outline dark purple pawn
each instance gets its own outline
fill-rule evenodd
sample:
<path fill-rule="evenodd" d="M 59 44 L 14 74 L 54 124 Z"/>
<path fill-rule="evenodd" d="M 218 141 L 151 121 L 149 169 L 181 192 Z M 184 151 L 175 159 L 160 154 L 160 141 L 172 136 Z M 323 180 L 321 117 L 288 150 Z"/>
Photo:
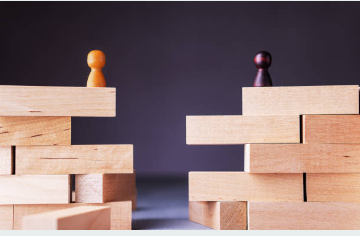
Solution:
<path fill-rule="evenodd" d="M 259 87 L 272 86 L 272 82 L 268 69 L 270 67 L 272 60 L 271 54 L 270 53 L 265 51 L 262 51 L 257 53 L 254 59 L 254 62 L 258 70 L 253 86 L 255 87 Z"/>

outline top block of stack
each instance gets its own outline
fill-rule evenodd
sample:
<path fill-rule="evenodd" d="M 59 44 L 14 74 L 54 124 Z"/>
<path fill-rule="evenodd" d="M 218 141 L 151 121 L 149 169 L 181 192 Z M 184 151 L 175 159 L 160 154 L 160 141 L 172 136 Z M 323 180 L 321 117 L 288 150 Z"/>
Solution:
<path fill-rule="evenodd" d="M 243 115 L 250 116 L 263 116 L 286 115 L 317 114 L 359 114 L 359 85 L 350 85 L 348 86 L 310 86 L 288 87 L 243 87 L 242 92 L 242 103 Z"/>
<path fill-rule="evenodd" d="M 75 87 L 57 87 L 35 86 L 0 86 L 0 116 L 60 116 L 83 117 L 116 117 L 116 88 L 102 87 L 103 88 Z"/>

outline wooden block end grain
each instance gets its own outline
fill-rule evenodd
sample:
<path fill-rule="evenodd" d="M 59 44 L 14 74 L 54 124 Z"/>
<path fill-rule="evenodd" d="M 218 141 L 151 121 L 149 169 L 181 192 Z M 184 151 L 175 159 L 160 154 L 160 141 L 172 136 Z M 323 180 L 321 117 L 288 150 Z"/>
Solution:
<path fill-rule="evenodd" d="M 13 174 L 13 148 L 10 146 L 0 146 L 0 175 L 9 175 Z"/>
<path fill-rule="evenodd" d="M 246 230 L 247 226 L 247 209 L 246 202 L 195 202 L 189 201 L 189 219 L 194 222 L 219 230 Z"/>
<path fill-rule="evenodd" d="M 186 143 L 190 145 L 229 145 L 251 143 L 300 143 L 300 117 L 295 115 L 293 116 L 186 116 Z"/>
<path fill-rule="evenodd" d="M 125 201 L 129 200 L 133 201 L 136 199 L 136 180 L 135 173 L 130 174 L 95 174 L 79 175 L 75 175 L 75 190 L 76 202 L 81 203 L 102 203 L 114 201 Z M 134 201 L 134 206 L 135 208 L 136 203 Z"/>
<path fill-rule="evenodd" d="M 242 172 L 189 172 L 189 201 L 285 201 L 298 202 L 303 201 L 303 174 L 253 174 Z"/>
<path fill-rule="evenodd" d="M 71 208 L 61 210 L 53 211 L 32 215 L 25 216 L 22 220 L 22 229 L 25 230 L 110 230 L 110 207 L 106 206 L 81 206 L 77 207 Z"/>
<path fill-rule="evenodd" d="M 340 86 L 309 86 L 275 87 L 243 87 L 242 91 L 243 111 L 243 115 L 247 116 L 252 115 L 260 116 L 263 115 L 290 115 L 313 114 L 359 114 L 359 85 L 342 85 Z"/>

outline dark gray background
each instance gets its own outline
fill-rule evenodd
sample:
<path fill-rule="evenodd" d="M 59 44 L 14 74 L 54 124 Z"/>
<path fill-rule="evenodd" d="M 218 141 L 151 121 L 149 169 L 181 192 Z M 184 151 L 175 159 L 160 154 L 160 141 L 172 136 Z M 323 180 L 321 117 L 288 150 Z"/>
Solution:
<path fill-rule="evenodd" d="M 135 145 L 135 166 L 138 175 L 177 175 L 186 176 L 189 170 L 206 170 L 231 171 L 243 169 L 243 146 L 185 146 L 185 115 L 241 115 L 241 87 L 252 85 L 256 72 L 252 59 L 257 51 L 267 50 L 273 54 L 273 64 L 269 70 L 275 86 L 359 84 L 360 60 L 360 3 L 310 2 L 111 2 L 104 3 L 84 2 L 44 3 L 0 2 L 1 84 L 8 85 L 85 86 L 89 72 L 86 62 L 87 53 L 94 49 L 104 50 L 108 61 L 103 71 L 109 87 L 117 87 L 117 118 L 72 118 L 72 144 L 120 144 L 131 143 Z"/>

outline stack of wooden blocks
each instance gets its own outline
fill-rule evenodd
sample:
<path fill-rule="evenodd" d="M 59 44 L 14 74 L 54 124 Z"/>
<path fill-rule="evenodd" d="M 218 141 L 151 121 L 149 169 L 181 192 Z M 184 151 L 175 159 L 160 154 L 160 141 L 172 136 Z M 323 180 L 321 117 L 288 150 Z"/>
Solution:
<path fill-rule="evenodd" d="M 131 229 L 131 211 L 136 205 L 136 197 L 135 174 L 133 168 L 133 145 L 71 145 L 71 117 L 116 117 L 116 88 L 52 87 L 16 86 L 0 86 L 0 229 L 122 229 L 127 230 Z"/>
<path fill-rule="evenodd" d="M 272 230 L 293 229 L 360 230 L 360 126 L 359 103 L 359 85 L 353 86 L 272 87 L 261 87 L 243 88 L 243 116 L 187 116 L 187 144 L 204 145 L 245 144 L 244 172 L 189 172 L 189 208 L 190 220 L 217 229 L 242 229 L 257 230 L 261 229 Z M 222 161 L 226 161 L 226 157 L 220 157 Z"/>

